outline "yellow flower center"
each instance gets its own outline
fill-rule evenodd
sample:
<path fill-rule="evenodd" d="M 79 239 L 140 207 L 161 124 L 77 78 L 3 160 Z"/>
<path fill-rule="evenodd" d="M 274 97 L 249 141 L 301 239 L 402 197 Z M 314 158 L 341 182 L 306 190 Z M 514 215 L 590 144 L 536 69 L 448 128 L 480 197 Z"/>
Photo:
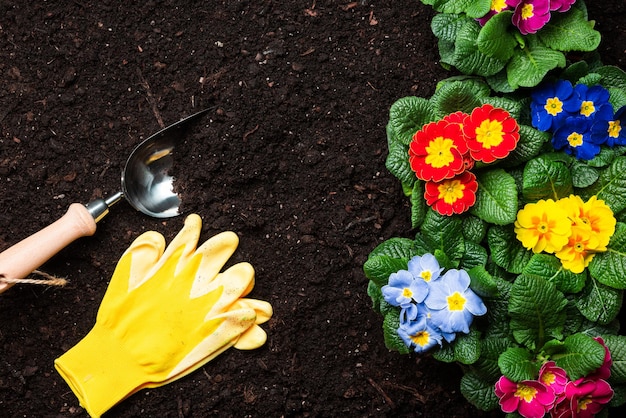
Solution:
<path fill-rule="evenodd" d="M 545 385 L 551 386 L 556 380 L 556 375 L 552 372 L 544 372 L 541 379 L 542 383 L 547 384 Z"/>
<path fill-rule="evenodd" d="M 615 121 L 611 121 L 609 122 L 608 135 L 613 138 L 617 138 L 622 130 L 619 119 Z"/>
<path fill-rule="evenodd" d="M 446 204 L 452 204 L 459 199 L 463 197 L 464 193 L 465 185 L 457 179 L 450 179 L 442 182 L 438 187 L 439 195 L 438 194 L 439 199 L 443 199 Z"/>
<path fill-rule="evenodd" d="M 515 391 L 515 396 L 523 400 L 528 403 L 530 403 L 535 397 L 537 393 L 536 389 L 518 382 L 516 393 Z"/>
<path fill-rule="evenodd" d="M 459 292 L 456 292 L 451 295 L 447 297 L 448 306 L 450 311 L 460 311 L 464 309 L 464 307 L 466 300 Z"/>
<path fill-rule="evenodd" d="M 425 162 L 435 168 L 440 168 L 448 165 L 454 160 L 454 156 L 451 151 L 454 147 L 454 143 L 451 139 L 442 137 L 437 137 L 429 143 L 425 150 L 428 154 L 425 159 Z"/>
<path fill-rule="evenodd" d="M 592 399 L 588 397 L 585 397 L 578 400 L 577 411 L 578 412 L 586 410 L 588 405 L 592 403 L 593 401 Z"/>
<path fill-rule="evenodd" d="M 539 233 L 544 234 L 548 232 L 550 228 L 549 223 L 545 221 L 540 221 L 537 226 L 537 231 L 538 229 Z"/>
<path fill-rule="evenodd" d="M 557 114 L 561 113 L 563 109 L 562 108 L 563 104 L 561 100 L 557 97 L 552 97 L 554 98 L 549 98 L 546 102 L 546 103 L 544 107 L 545 111 L 552 116 L 556 116 Z"/>
<path fill-rule="evenodd" d="M 573 147 L 577 147 L 583 144 L 583 135 L 576 132 L 572 132 L 567 138 L 569 145 Z"/>
<path fill-rule="evenodd" d="M 490 120 L 488 119 L 481 122 L 480 126 L 476 130 L 476 140 L 482 144 L 483 148 L 487 149 L 498 146 L 503 140 L 504 135 L 503 130 L 502 123 L 496 120 Z"/>
<path fill-rule="evenodd" d="M 491 10 L 497 12 L 495 13 L 500 13 L 505 7 L 506 9 L 507 3 L 506 5 L 506 0 L 492 0 L 491 3 Z"/>
<path fill-rule="evenodd" d="M 432 273 L 428 270 L 423 270 L 420 275 L 423 280 L 427 282 L 429 282 L 430 281 L 432 277 Z"/>
<path fill-rule="evenodd" d="M 430 337 L 429 333 L 428 332 L 424 330 L 417 333 L 417 334 L 413 335 L 410 337 L 413 342 L 417 345 L 421 347 L 423 347 L 427 345 L 429 341 Z"/>
<path fill-rule="evenodd" d="M 526 4 L 522 7 L 521 12 L 521 16 L 523 20 L 531 19 L 534 15 L 534 8 L 532 4 Z"/>
<path fill-rule="evenodd" d="M 404 297 L 408 298 L 412 298 L 413 294 L 413 292 L 409 289 L 411 288 L 404 288 L 402 294 Z"/>
<path fill-rule="evenodd" d="M 595 112 L 595 107 L 593 102 L 591 101 L 583 101 L 581 107 L 580 113 L 585 116 L 588 117 L 593 113 Z"/>

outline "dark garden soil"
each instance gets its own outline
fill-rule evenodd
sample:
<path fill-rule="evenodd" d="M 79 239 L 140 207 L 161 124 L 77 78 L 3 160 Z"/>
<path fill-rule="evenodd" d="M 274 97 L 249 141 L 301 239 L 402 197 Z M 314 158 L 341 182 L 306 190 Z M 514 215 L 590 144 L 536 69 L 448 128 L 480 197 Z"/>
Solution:
<path fill-rule="evenodd" d="M 432 10 L 416 0 L 386 1 L 171 1 L 119 2 L 83 0 L 31 2 L 0 0 L 0 250 L 5 248 L 61 217 L 71 202 L 84 202 L 116 192 L 127 155 L 140 141 L 166 125 L 203 108 L 214 107 L 179 149 L 175 170 L 186 213 L 197 212 L 204 220 L 202 240 L 222 230 L 234 230 L 241 244 L 232 261 L 249 261 L 256 267 L 256 286 L 251 296 L 271 302 L 275 316 L 264 326 L 269 336 L 266 346 L 251 352 L 229 350 L 189 376 L 163 387 L 139 392 L 109 411 L 109 417 L 335 417 L 441 417 L 488 417 L 468 404 L 459 392 L 460 369 L 417 355 L 401 356 L 384 348 L 380 317 L 371 310 L 362 265 L 375 245 L 393 236 L 411 236 L 408 205 L 398 182 L 385 170 L 387 110 L 396 99 L 408 95 L 431 96 L 438 81 L 451 75 L 439 65 L 436 43 L 429 27 Z M 146 217 L 121 201 L 99 225 L 95 236 L 77 240 L 41 268 L 46 272 L 70 280 L 65 289 L 19 284 L 0 296 L 0 417 L 87 417 L 74 395 L 55 370 L 52 362 L 88 333 L 119 256 L 142 231 L 157 230 L 170 241 L 183 224 L 183 216 L 164 221 Z M 626 6 L 622 0 L 590 1 L 589 10 L 603 36 L 600 53 L 604 63 L 624 67 Z"/>

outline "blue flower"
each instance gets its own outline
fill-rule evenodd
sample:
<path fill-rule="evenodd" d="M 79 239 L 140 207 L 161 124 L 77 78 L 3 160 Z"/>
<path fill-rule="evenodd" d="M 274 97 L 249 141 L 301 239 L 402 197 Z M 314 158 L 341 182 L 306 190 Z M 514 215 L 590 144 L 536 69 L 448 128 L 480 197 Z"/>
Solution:
<path fill-rule="evenodd" d="M 532 125 L 539 130 L 544 131 L 555 130 L 565 118 L 571 115 L 576 114 L 580 111 L 581 101 L 570 82 L 565 80 L 560 80 L 553 84 L 546 84 L 534 90 L 531 95 L 532 99 L 531 105 Z"/>
<path fill-rule="evenodd" d="M 611 118 L 613 115 L 612 107 L 609 102 L 610 92 L 598 84 L 590 87 L 584 84 L 579 84 L 574 87 L 574 90 L 578 95 L 581 101 L 578 113 L 581 117 L 590 118 L 602 117 L 606 119 Z"/>
<path fill-rule="evenodd" d="M 603 118 L 594 120 L 594 122 L 591 128 L 591 136 L 594 143 L 605 142 L 609 147 L 626 145 L 626 131 L 624 128 L 626 125 L 626 106 L 622 106 L 611 118 Z"/>
<path fill-rule="evenodd" d="M 449 269 L 442 277 L 437 286 L 432 286 L 429 293 L 424 302 L 430 310 L 430 316 L 433 325 L 439 328 L 442 332 L 449 333 L 459 332 L 468 333 L 474 316 L 484 315 L 487 309 L 481 299 L 469 288 L 470 282 L 470 278 L 465 270 Z"/>
<path fill-rule="evenodd" d="M 404 307 L 414 302 L 421 303 L 429 292 L 428 284 L 424 281 L 416 278 L 408 270 L 401 270 L 390 275 L 388 285 L 384 285 L 381 290 L 384 298 L 386 302 L 394 306 Z"/>
<path fill-rule="evenodd" d="M 401 324 L 397 331 L 398 334 L 406 345 L 410 348 L 413 347 L 415 352 L 420 353 L 424 352 L 437 345 L 441 345 L 443 337 L 439 331 L 431 326 L 427 320 L 426 316 L 422 316 L 418 321 L 413 321 Z"/>
<path fill-rule="evenodd" d="M 421 256 L 414 256 L 408 263 L 408 270 L 412 273 L 415 278 L 422 278 L 426 282 L 430 282 L 438 279 L 443 269 L 440 267 L 438 262 L 434 255 L 428 253 Z"/>
<path fill-rule="evenodd" d="M 572 155 L 580 159 L 589 160 L 596 156 L 600 151 L 600 146 L 601 142 L 593 142 L 599 139 L 591 137 L 591 131 L 592 121 L 585 117 L 568 117 L 565 121 L 554 133 L 552 140 L 553 147 L 557 150 L 563 150 L 568 154 Z"/>

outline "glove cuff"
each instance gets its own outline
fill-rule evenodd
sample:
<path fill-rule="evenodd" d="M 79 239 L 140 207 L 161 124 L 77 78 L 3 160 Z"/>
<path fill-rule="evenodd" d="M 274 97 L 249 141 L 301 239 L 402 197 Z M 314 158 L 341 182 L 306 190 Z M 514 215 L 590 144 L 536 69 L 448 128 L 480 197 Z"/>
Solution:
<path fill-rule="evenodd" d="M 91 417 L 99 417 L 119 402 L 142 388 L 142 371 L 137 363 L 112 333 L 105 330 L 94 328 L 75 346 L 54 361 L 55 368 L 67 383 L 77 397 L 82 407 L 88 412 Z"/>

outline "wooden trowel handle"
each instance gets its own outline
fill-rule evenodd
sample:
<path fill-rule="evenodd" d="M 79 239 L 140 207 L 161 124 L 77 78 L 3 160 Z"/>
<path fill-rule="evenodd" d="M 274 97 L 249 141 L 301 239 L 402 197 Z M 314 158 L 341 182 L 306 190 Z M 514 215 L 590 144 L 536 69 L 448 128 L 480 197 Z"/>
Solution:
<path fill-rule="evenodd" d="M 58 220 L 41 230 L 0 253 L 0 292 L 1 294 L 13 284 L 3 282 L 1 278 L 18 279 L 24 278 L 42 265 L 57 253 L 78 238 L 93 235 L 96 230 L 96 222 L 91 214 L 85 206 L 79 203 L 75 203 L 70 205 L 66 213 Z"/>

